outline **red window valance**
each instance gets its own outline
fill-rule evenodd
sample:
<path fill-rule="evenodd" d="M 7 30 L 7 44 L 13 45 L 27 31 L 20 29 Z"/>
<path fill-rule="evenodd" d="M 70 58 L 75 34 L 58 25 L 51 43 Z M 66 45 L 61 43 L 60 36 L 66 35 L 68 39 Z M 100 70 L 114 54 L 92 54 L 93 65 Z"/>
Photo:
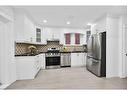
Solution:
<path fill-rule="evenodd" d="M 80 34 L 79 33 L 75 33 L 75 44 L 80 44 Z"/>
<path fill-rule="evenodd" d="M 65 33 L 65 37 L 66 41 L 65 40 L 66 44 L 70 44 L 71 40 L 70 37 L 70 33 L 67 33 L 66 35 Z"/>

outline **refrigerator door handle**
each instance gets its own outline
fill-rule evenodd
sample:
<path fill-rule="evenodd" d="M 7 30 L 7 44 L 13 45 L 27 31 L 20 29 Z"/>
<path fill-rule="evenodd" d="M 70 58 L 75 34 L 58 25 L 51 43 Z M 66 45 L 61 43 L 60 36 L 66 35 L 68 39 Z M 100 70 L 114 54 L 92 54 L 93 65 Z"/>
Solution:
<path fill-rule="evenodd" d="M 93 59 L 94 62 L 97 63 L 100 61 Z"/>
<path fill-rule="evenodd" d="M 98 63 L 98 61 L 94 61 L 94 63 Z"/>

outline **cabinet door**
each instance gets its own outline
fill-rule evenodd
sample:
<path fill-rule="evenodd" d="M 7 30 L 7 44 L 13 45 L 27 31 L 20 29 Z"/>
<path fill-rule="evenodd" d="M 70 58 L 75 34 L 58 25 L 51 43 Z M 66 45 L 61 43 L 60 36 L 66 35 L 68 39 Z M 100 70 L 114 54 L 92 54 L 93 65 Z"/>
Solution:
<path fill-rule="evenodd" d="M 68 54 L 66 54 L 65 57 L 66 62 L 66 66 L 68 66 L 69 62 Z"/>
<path fill-rule="evenodd" d="M 72 53 L 71 56 L 71 65 L 72 67 L 76 67 L 85 66 L 84 57 L 84 53 Z"/>
<path fill-rule="evenodd" d="M 34 69 L 35 75 L 36 75 L 40 68 L 39 65 L 39 56 L 38 55 L 36 56 L 35 57 Z"/>
<path fill-rule="evenodd" d="M 84 66 L 85 66 L 85 62 L 86 64 L 85 59 L 85 53 L 80 53 L 79 59 L 81 64 L 79 65 Z"/>
<path fill-rule="evenodd" d="M 34 79 L 35 76 L 37 71 L 36 66 L 36 61 L 34 60 L 36 60 L 35 56 L 29 56 L 25 57 L 16 57 L 15 61 L 16 59 L 16 65 L 17 71 L 16 69 L 17 76 L 17 80 L 28 79 Z"/>
<path fill-rule="evenodd" d="M 41 54 L 39 55 L 40 57 L 40 61 L 41 69 L 45 69 L 45 54 Z"/>
<path fill-rule="evenodd" d="M 25 40 L 24 37 L 25 37 L 24 28 L 25 24 L 24 26 L 24 15 L 15 14 L 14 27 L 15 25 L 14 29 L 15 33 L 15 41 L 20 42 L 21 42 Z"/>
<path fill-rule="evenodd" d="M 61 66 L 65 65 L 64 64 L 64 57 L 65 56 L 61 55 Z"/>
<path fill-rule="evenodd" d="M 77 63 L 78 66 L 81 66 L 82 64 L 82 54 L 80 53 L 76 53 Z"/>
<path fill-rule="evenodd" d="M 47 42 L 47 37 L 46 39 L 47 36 L 44 28 L 41 28 L 41 40 L 42 44 L 46 44 Z"/>
<path fill-rule="evenodd" d="M 36 29 L 35 31 L 35 26 L 33 22 L 29 19 L 26 17 L 25 16 L 24 23 L 24 35 L 25 39 L 24 37 L 25 41 L 34 42 L 36 42 L 36 38 L 35 40 L 36 36 L 36 31 L 35 33 Z"/>
<path fill-rule="evenodd" d="M 41 29 L 40 28 L 36 28 L 36 42 L 41 42 Z"/>
<path fill-rule="evenodd" d="M 77 53 L 71 53 L 71 66 L 74 67 L 78 65 L 77 58 Z"/>
<path fill-rule="evenodd" d="M 68 60 L 67 65 L 70 66 L 71 60 L 70 56 L 71 58 L 70 54 L 67 54 L 67 62 Z"/>
<path fill-rule="evenodd" d="M 86 44 L 86 34 L 81 34 L 80 37 L 80 45 L 82 45 Z"/>

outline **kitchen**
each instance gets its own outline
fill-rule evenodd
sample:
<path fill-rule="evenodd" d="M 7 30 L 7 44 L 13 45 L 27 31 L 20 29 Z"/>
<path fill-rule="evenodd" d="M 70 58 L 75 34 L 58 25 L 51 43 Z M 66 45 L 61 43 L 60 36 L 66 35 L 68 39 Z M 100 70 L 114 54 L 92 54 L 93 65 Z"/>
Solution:
<path fill-rule="evenodd" d="M 0 42 L 3 46 L 0 48 L 1 52 L 1 61 L 0 68 L 1 66 L 0 77 L 1 89 L 64 89 L 94 89 L 101 88 L 105 89 L 108 88 L 112 89 L 116 88 L 120 89 L 122 88 L 126 88 L 126 86 L 119 83 L 117 84 L 119 80 L 125 83 L 127 75 L 126 71 L 127 68 L 125 62 L 123 62 L 123 53 L 120 51 L 124 50 L 123 43 L 124 42 L 120 43 L 120 41 L 123 41 L 123 34 L 121 33 L 126 25 L 127 18 L 126 13 L 127 7 L 125 6 L 121 7 L 117 6 L 13 6 L 9 7 L 1 7 L 0 14 L 0 29 L 4 35 L 0 36 L 1 39 Z M 112 84 L 115 79 L 117 83 Z M 93 55 L 91 57 L 91 49 Z M 106 82 L 104 86 L 101 85 Z M 98 10 L 97 14 L 95 10 Z M 4 52 L 6 48 L 7 52 Z M 7 56 L 8 60 L 5 60 Z M 111 78 L 111 81 L 107 80 Z M 113 79 L 115 77 L 119 78 Z M 116 85 L 121 85 L 117 87 Z M 82 82 L 81 84 L 78 82 Z"/>

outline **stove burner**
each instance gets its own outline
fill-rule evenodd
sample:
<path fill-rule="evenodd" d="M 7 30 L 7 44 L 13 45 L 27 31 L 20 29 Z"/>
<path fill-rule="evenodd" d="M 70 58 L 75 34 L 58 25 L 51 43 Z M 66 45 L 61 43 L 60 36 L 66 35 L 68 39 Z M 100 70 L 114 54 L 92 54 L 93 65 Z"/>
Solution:
<path fill-rule="evenodd" d="M 46 54 L 47 57 L 60 56 L 59 49 L 53 48 L 49 48 Z"/>
<path fill-rule="evenodd" d="M 49 52 L 51 53 L 46 53 L 46 57 L 54 57 L 52 56 L 56 57 L 54 56 L 60 56 L 60 53 L 53 53 Z"/>

